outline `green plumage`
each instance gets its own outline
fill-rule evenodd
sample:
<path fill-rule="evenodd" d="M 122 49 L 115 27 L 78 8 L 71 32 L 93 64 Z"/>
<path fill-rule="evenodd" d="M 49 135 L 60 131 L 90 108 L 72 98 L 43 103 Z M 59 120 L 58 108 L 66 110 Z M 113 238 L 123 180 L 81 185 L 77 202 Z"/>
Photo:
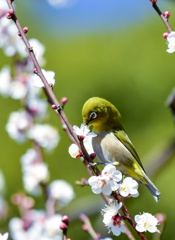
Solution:
<path fill-rule="evenodd" d="M 108 163 L 115 162 L 119 162 L 119 164 L 115 167 L 119 170 L 124 174 L 132 177 L 144 184 L 145 184 L 152 194 L 156 201 L 158 201 L 158 196 L 161 194 L 147 176 L 139 157 L 133 145 L 125 132 L 125 131 L 119 120 L 120 114 L 116 107 L 108 101 L 101 98 L 95 97 L 89 99 L 84 105 L 82 111 L 83 120 L 88 126 L 93 125 L 93 131 L 98 135 L 92 140 L 93 147 L 99 161 Z"/>

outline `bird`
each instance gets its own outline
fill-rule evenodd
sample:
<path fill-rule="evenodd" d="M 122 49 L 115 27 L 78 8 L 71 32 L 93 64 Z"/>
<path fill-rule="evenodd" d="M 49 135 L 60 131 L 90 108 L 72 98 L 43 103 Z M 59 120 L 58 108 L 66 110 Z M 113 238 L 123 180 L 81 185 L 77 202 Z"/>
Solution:
<path fill-rule="evenodd" d="M 88 127 L 93 126 L 93 131 L 97 136 L 92 139 L 92 146 L 98 160 L 102 163 L 111 163 L 116 166 L 116 169 L 120 171 L 123 175 L 131 177 L 135 179 L 139 182 L 144 184 L 152 194 L 156 202 L 158 202 L 160 193 L 156 187 L 151 181 L 148 177 L 139 157 L 133 145 L 120 122 L 121 115 L 117 109 L 113 104 L 106 100 L 102 98 L 98 97 L 92 97 L 85 102 L 82 109 L 82 115 L 84 124 Z"/>

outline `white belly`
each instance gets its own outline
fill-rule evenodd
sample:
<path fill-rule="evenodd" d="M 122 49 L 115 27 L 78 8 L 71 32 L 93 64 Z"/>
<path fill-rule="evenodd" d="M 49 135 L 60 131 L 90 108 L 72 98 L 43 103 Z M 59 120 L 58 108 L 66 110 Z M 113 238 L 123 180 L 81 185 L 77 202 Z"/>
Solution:
<path fill-rule="evenodd" d="M 103 133 L 97 133 L 97 136 L 93 138 L 92 143 L 95 154 L 96 153 L 98 160 L 104 163 L 118 162 L 121 164 L 115 168 L 119 169 L 123 174 L 127 175 L 128 171 L 128 168 L 132 168 L 133 163 L 134 159 L 132 155 L 126 147 L 114 136 L 113 132 L 105 132 Z"/>

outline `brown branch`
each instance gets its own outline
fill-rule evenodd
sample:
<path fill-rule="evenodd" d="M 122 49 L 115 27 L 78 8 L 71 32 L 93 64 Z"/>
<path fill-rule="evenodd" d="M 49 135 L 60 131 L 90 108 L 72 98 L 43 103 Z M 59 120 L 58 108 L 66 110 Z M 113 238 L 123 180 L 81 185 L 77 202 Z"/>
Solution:
<path fill-rule="evenodd" d="M 154 4 L 153 2 L 152 6 L 158 14 L 164 23 L 168 31 L 171 32 L 172 30 L 166 18 L 165 16 L 164 18 L 164 16 L 155 2 Z"/>
<path fill-rule="evenodd" d="M 89 164 L 93 170 L 96 175 L 100 175 L 100 172 L 96 166 L 94 165 L 93 161 L 89 155 L 84 147 L 83 142 L 79 140 L 77 136 L 73 131 L 72 125 L 70 123 L 62 109 L 61 106 L 53 92 L 52 88 L 48 83 L 45 77 L 42 72 L 34 53 L 32 48 L 29 43 L 25 33 L 24 32 L 19 22 L 15 13 L 11 15 L 12 19 L 16 25 L 18 29 L 27 48 L 30 57 L 33 62 L 34 66 L 37 70 L 37 74 L 40 78 L 44 84 L 45 88 L 44 90 L 49 102 L 53 105 L 53 103 L 56 107 L 55 111 L 59 117 L 61 122 L 62 122 L 63 128 L 66 132 L 71 140 L 79 146 L 81 151 L 82 151 L 84 157 L 84 161 L 86 165 Z M 114 198 L 120 202 L 122 202 L 122 208 L 121 208 L 126 217 L 126 219 L 131 225 L 134 229 L 140 238 L 142 240 L 146 240 L 144 233 L 141 233 L 137 232 L 135 228 L 136 224 L 130 215 L 129 212 L 121 199 L 123 198 L 114 192 L 113 193 Z M 9 8 L 14 10 L 12 4 L 11 0 L 6 0 L 8 4 Z M 109 202 L 106 195 L 102 195 L 105 200 Z M 43 184 L 42 186 L 46 192 L 46 196 L 47 194 L 46 188 Z M 129 228 L 128 231 L 129 233 Z"/>

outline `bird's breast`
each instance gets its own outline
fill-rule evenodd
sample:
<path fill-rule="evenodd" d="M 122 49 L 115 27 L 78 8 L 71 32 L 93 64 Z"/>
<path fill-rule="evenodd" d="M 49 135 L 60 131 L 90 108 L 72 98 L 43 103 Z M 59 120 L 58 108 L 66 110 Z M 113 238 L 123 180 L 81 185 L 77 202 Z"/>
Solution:
<path fill-rule="evenodd" d="M 125 174 L 127 174 L 129 168 L 132 168 L 133 163 L 134 159 L 132 155 L 126 147 L 117 139 L 112 131 L 108 132 L 96 132 L 97 136 L 93 138 L 92 143 L 94 151 L 96 154 L 99 161 L 107 163 L 115 162 L 119 162 L 121 164 L 116 168 Z"/>

